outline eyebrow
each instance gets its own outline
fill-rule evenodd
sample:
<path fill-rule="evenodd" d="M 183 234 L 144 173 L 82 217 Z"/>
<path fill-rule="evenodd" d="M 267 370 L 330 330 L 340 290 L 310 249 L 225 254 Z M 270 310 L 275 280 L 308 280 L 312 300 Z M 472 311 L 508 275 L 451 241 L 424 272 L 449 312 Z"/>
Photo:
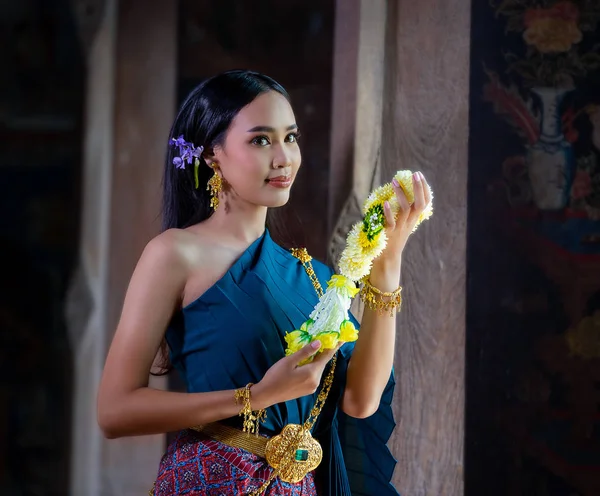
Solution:
<path fill-rule="evenodd" d="M 265 126 L 257 126 L 255 127 L 250 129 L 246 132 L 268 132 L 273 133 L 276 131 L 273 127 Z M 297 124 L 292 124 L 286 128 L 286 131 L 290 131 L 298 128 Z"/>

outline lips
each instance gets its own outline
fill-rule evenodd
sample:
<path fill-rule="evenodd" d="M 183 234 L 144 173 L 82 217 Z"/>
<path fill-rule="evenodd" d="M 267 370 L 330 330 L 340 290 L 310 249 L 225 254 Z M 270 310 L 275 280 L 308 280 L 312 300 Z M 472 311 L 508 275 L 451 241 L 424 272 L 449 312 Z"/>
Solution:
<path fill-rule="evenodd" d="M 278 176 L 268 179 L 267 178 L 267 183 L 271 186 L 283 188 L 289 187 L 291 184 L 292 180 L 291 176 Z"/>

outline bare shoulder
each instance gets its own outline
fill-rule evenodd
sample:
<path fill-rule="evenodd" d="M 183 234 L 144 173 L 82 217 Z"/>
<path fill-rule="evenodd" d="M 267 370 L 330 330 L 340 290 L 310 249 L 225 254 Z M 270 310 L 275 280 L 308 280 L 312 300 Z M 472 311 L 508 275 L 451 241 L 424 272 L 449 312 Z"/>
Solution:
<path fill-rule="evenodd" d="M 180 262 L 185 265 L 187 272 L 185 286 L 183 290 L 182 303 L 186 306 L 197 299 L 220 279 L 243 252 L 246 247 L 235 246 L 225 240 L 206 224 L 201 223 L 179 232 L 170 233 L 176 240 L 177 249 Z"/>
<path fill-rule="evenodd" d="M 211 245 L 205 241 L 204 237 L 183 229 L 170 229 L 158 235 L 147 244 L 141 257 L 149 263 L 157 268 L 167 266 L 173 268 L 188 269 L 197 265 L 203 257 L 202 255 Z"/>
<path fill-rule="evenodd" d="M 142 258 L 147 258 L 154 262 L 159 262 L 163 263 L 176 261 L 178 257 L 178 251 L 177 247 L 180 234 L 177 229 L 171 229 L 159 234 L 148 242 L 142 254 Z"/>
<path fill-rule="evenodd" d="M 230 263 L 234 254 L 230 254 L 228 249 L 219 242 L 207 227 L 201 224 L 197 224 L 191 228 L 185 229 L 170 229 L 160 234 L 149 242 L 142 257 L 141 265 L 145 271 L 151 271 L 162 280 L 170 280 L 178 290 L 180 303 L 184 306 L 195 300 L 219 279 Z"/>
<path fill-rule="evenodd" d="M 127 293 L 123 312 L 124 318 L 134 314 L 135 319 L 126 318 L 127 322 L 139 320 L 138 309 L 152 307 L 155 315 L 160 311 L 164 313 L 164 321 L 169 320 L 170 316 L 185 299 L 190 281 L 195 281 L 202 272 L 198 270 L 198 266 L 205 266 L 208 257 L 203 255 L 204 249 L 203 237 L 189 231 L 180 229 L 170 229 L 156 236 L 147 243 L 133 273 Z"/>

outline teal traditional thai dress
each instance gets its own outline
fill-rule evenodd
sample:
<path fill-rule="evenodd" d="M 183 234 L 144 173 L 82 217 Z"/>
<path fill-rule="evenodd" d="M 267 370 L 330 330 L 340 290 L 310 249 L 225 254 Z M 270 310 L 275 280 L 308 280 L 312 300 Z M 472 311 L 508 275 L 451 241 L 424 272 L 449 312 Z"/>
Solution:
<path fill-rule="evenodd" d="M 284 333 L 297 329 L 308 317 L 319 298 L 302 264 L 286 250 L 275 243 L 267 231 L 248 248 L 219 281 L 175 315 L 166 335 L 171 351 L 172 362 L 181 374 L 190 393 L 238 389 L 250 382 L 258 383 L 271 366 L 285 355 Z M 311 434 L 323 447 L 323 459 L 319 467 L 298 484 L 285 483 L 276 478 L 266 490 L 265 495 L 372 496 L 398 496 L 390 482 L 396 462 L 386 445 L 395 425 L 391 407 L 394 384 L 393 373 L 382 396 L 378 411 L 367 419 L 353 419 L 339 409 L 344 388 L 348 363 L 355 343 L 347 343 L 339 350 L 333 386 Z M 258 489 L 272 471 L 265 460 L 250 453 L 198 435 L 193 431 L 183 431 L 170 445 L 162 460 L 155 488 L 155 496 L 178 494 L 199 495 L 241 495 Z M 303 424 L 316 400 L 317 393 L 268 407 L 266 423 L 261 424 L 260 432 L 270 437 L 278 434 L 287 423 Z M 331 269 L 314 260 L 313 267 L 323 288 L 333 273 Z M 235 417 L 221 422 L 241 429 L 241 417 Z"/>

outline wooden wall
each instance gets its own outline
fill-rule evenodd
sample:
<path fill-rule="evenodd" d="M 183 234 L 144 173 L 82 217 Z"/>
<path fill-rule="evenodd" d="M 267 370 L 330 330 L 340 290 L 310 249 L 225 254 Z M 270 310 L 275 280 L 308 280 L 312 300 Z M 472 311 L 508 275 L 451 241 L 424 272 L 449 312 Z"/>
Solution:
<path fill-rule="evenodd" d="M 395 485 L 403 495 L 459 496 L 463 494 L 463 470 L 465 338 L 467 164 L 470 27 L 470 3 L 459 0 L 389 0 L 384 7 L 384 22 L 370 23 L 382 6 L 380 2 L 354 2 L 361 18 L 354 35 L 358 40 L 355 80 L 348 83 L 357 87 L 357 101 L 354 125 L 354 158 L 352 168 L 343 167 L 344 154 L 338 154 L 339 164 L 332 163 L 332 173 L 353 175 L 353 190 L 345 193 L 362 203 L 370 178 L 389 180 L 395 171 L 401 169 L 422 170 L 436 193 L 434 218 L 422 226 L 409 243 L 403 264 L 404 308 L 398 320 L 396 358 L 395 362 L 397 385 L 393 409 L 398 423 L 389 445 L 398 460 L 394 478 Z M 349 200 L 340 218 L 333 220 L 341 232 L 358 213 Z M 375 52 L 365 56 L 376 45 L 385 25 L 384 63 L 378 64 Z M 348 107 L 339 102 L 333 109 L 333 122 L 348 114 Z M 352 59 L 342 47 L 334 55 L 343 59 Z M 382 131 L 371 133 L 365 129 L 365 121 L 370 123 L 369 128 Z M 372 109 L 380 109 L 379 120 Z M 344 181 L 332 176 L 332 181 Z"/>
<path fill-rule="evenodd" d="M 467 164 L 470 25 L 470 3 L 462 0 L 398 0 L 389 3 L 387 28 L 386 61 L 382 135 L 382 176 L 389 177 L 397 168 L 422 169 L 436 193 L 434 218 L 422 226 L 408 245 L 403 270 L 405 306 L 398 325 L 396 361 L 398 384 L 395 407 L 399 423 L 391 446 L 399 461 L 395 476 L 402 493 L 409 495 L 463 495 L 464 380 L 465 358 Z"/>

